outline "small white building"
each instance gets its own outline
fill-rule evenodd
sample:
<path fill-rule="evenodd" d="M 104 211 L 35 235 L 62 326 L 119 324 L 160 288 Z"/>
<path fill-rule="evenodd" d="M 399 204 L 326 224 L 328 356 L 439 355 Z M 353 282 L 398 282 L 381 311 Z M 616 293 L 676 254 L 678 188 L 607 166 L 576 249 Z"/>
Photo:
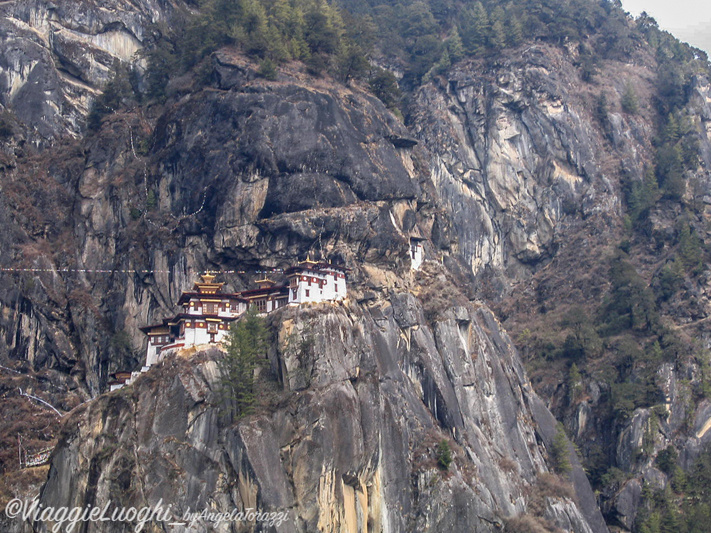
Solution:
<path fill-rule="evenodd" d="M 315 262 L 308 259 L 299 263 L 298 266 L 292 267 L 285 272 L 288 282 L 289 291 L 288 300 L 289 305 L 298 305 L 303 303 L 341 300 L 347 296 L 346 275 L 346 268 L 325 262 Z"/>
<path fill-rule="evenodd" d="M 423 240 L 415 237 L 410 237 L 410 248 L 411 270 L 418 270 L 422 264 L 424 257 Z"/>

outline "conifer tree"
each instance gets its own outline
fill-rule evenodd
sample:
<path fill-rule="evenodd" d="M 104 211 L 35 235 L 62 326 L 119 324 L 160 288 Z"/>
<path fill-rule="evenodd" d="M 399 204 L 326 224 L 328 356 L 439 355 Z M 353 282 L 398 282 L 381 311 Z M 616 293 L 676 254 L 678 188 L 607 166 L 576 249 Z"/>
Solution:
<path fill-rule="evenodd" d="M 254 373 L 260 359 L 265 356 L 267 344 L 267 329 L 263 318 L 258 315 L 256 308 L 252 307 L 242 319 L 232 324 L 226 340 L 226 353 L 220 363 L 221 375 L 221 393 L 224 412 L 233 414 L 237 418 L 251 413 L 255 399 L 254 388 Z"/>
<path fill-rule="evenodd" d="M 563 426 L 559 423 L 557 427 L 557 431 L 552 444 L 550 456 L 551 460 L 551 465 L 554 471 L 560 474 L 565 475 L 569 474 L 572 470 L 572 466 L 570 462 L 569 456 L 568 441 Z"/>
<path fill-rule="evenodd" d="M 482 52 L 485 48 L 487 33 L 489 29 L 489 20 L 487 12 L 481 2 L 477 1 L 472 7 L 463 13 L 462 24 L 459 29 L 466 51 L 471 54 L 477 54 Z"/>
<path fill-rule="evenodd" d="M 464 57 L 464 49 L 461 37 L 455 26 L 451 35 L 446 42 L 446 46 L 452 63 L 455 63 Z"/>
<path fill-rule="evenodd" d="M 625 86 L 624 92 L 621 99 L 621 106 L 624 112 L 631 114 L 635 114 L 639 112 L 639 105 L 636 93 L 632 85 L 628 82 Z"/>
<path fill-rule="evenodd" d="M 489 18 L 490 26 L 489 25 L 488 45 L 494 50 L 502 50 L 506 45 L 506 34 L 504 24 L 505 15 L 501 6 L 497 6 L 492 12 Z"/>
<path fill-rule="evenodd" d="M 576 402 L 582 391 L 582 377 L 576 364 L 572 362 L 568 375 L 568 391 L 569 401 L 572 403 Z"/>
<path fill-rule="evenodd" d="M 679 240 L 679 251 L 682 262 L 688 271 L 698 271 L 702 268 L 701 253 L 701 248 L 700 241 L 696 234 L 692 232 L 689 224 L 684 224 L 681 228 Z"/>
<path fill-rule="evenodd" d="M 512 46 L 516 46 L 520 44 L 523 40 L 523 26 L 518 18 L 515 14 L 505 19 L 505 23 L 506 39 L 507 43 Z"/>

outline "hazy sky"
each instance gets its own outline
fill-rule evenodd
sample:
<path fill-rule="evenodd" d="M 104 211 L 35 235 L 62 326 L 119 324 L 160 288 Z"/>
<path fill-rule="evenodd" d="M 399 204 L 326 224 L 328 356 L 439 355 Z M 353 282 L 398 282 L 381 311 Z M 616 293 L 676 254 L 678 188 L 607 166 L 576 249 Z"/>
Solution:
<path fill-rule="evenodd" d="M 704 50 L 711 55 L 711 3 L 706 0 L 676 0 L 672 1 L 664 0 L 622 0 L 623 8 L 636 17 L 644 10 L 651 16 L 655 18 L 660 28 L 668 31 L 681 40 Z"/>

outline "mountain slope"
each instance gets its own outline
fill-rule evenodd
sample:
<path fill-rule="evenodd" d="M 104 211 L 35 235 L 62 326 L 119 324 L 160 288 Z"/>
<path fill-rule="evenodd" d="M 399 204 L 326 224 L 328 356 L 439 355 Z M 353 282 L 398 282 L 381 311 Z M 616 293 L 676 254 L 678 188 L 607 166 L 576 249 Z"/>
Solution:
<path fill-rule="evenodd" d="M 194 5 L 178 3 L 53 4 L 16 2 L 3 5 L 2 112 L 2 262 L 8 268 L 72 269 L 67 272 L 8 272 L 1 293 L 2 364 L 22 373 L 33 389 L 66 411 L 103 391 L 110 372 L 141 365 L 143 336 L 137 328 L 171 312 L 176 299 L 203 269 L 241 270 L 224 281 L 234 290 L 247 289 L 256 270 L 286 267 L 309 254 L 345 261 L 352 270 L 353 299 L 343 315 L 324 309 L 324 317 L 362 329 L 366 338 L 333 355 L 325 349 L 313 356 L 325 365 L 369 361 L 364 346 L 377 346 L 375 397 L 385 397 L 425 427 L 402 440 L 431 461 L 436 439 L 447 434 L 459 445 L 457 469 L 497 462 L 482 480 L 490 496 L 480 496 L 463 473 L 439 480 L 457 493 L 434 510 L 423 507 L 414 451 L 405 453 L 411 493 L 378 493 L 385 508 L 405 504 L 414 510 L 405 521 L 369 508 L 393 528 L 443 528 L 449 519 L 439 511 L 449 504 L 484 530 L 516 514 L 538 514 L 563 527 L 569 519 L 602 531 L 585 482 L 575 477 L 579 508 L 569 502 L 541 508 L 533 496 L 556 430 L 509 348 L 489 339 L 502 335 L 485 310 L 460 310 L 485 300 L 498 312 L 528 365 L 537 390 L 577 442 L 610 524 L 630 530 L 641 527 L 654 502 L 641 496 L 645 482 L 681 505 L 686 491 L 673 481 L 677 466 L 690 471 L 708 442 L 708 358 L 706 248 L 709 88 L 702 62 L 642 18 L 635 22 L 594 7 L 590 27 L 540 28 L 536 40 L 495 46 L 494 34 L 468 58 L 450 66 L 435 54 L 421 65 L 374 50 L 372 61 L 405 73 L 407 126 L 342 70 L 341 55 L 322 57 L 346 85 L 299 62 L 284 63 L 271 75 L 260 61 L 229 45 L 171 74 L 160 99 L 147 99 L 146 61 L 134 51 L 180 45 L 159 32 L 173 21 L 183 22 Z M 377 482 L 373 473 L 404 458 L 394 455 L 375 460 L 354 452 L 330 472 L 354 490 Z M 472 407 L 491 395 L 503 426 L 524 417 L 520 440 L 500 429 L 506 451 L 486 439 L 485 416 Z M 509 388 L 473 377 L 466 368 L 471 354 L 503 360 Z M 334 507 L 313 501 L 294 511 L 305 524 L 328 509 L 330 525 L 345 523 L 345 487 Z M 412 280 L 408 256 L 410 237 L 425 238 L 426 258 L 441 265 Z M 413 324 L 394 326 L 387 313 L 409 291 L 416 295 Z M 388 426 L 355 437 L 365 443 L 390 431 L 407 433 L 400 419 L 367 409 L 361 416 L 388 419 Z M 395 361 L 405 403 L 384 388 L 384 361 Z M 102 396 L 94 411 L 89 405 L 70 417 L 91 425 L 110 410 Z M 479 321 L 476 337 L 489 347 L 450 354 Z M 393 43 L 412 54 L 437 26 Z M 437 16 L 449 53 L 456 48 L 450 18 Z M 303 409 L 319 411 L 321 391 L 342 382 L 328 380 L 312 390 L 315 399 Z M 135 399 L 116 409 L 117 429 L 128 424 Z M 153 394 L 166 384 L 152 378 L 134 394 Z M 101 434 L 83 452 L 103 461 Z M 673 469 L 660 470 L 658 456 L 679 455 Z M 161 449 L 160 441 L 132 444 L 127 433 L 120 445 Z M 273 371 L 285 366 L 283 348 L 274 347 Z M 79 454 L 66 433 L 58 453 Z M 84 129 L 91 98 L 104 91 Z M 4 393 L 12 394 L 16 378 L 8 373 Z M 44 497 L 58 498 L 58 485 L 49 484 Z M 38 441 L 53 442 L 59 428 L 54 427 Z M 294 384 L 281 375 L 287 401 Z M 273 411 L 257 423 L 274 428 Z M 49 379 L 62 384 L 62 394 L 44 385 Z M 270 471 L 254 482 L 265 492 Z M 386 318 L 368 322 L 372 306 Z M 384 327 L 391 344 L 377 347 Z M 332 445 L 320 443 L 326 457 L 336 454 Z M 204 392 L 210 398 L 214 383 L 205 377 Z M 414 327 L 425 335 L 411 347 Z M 477 521 L 468 509 L 470 504 L 483 512 Z M 214 429 L 223 441 L 233 429 Z M 477 36 L 461 35 L 467 49 Z M 300 499 L 293 490 L 276 498 Z M 361 395 L 359 384 L 343 394 Z M 223 461 L 214 472 L 231 471 Z M 390 471 L 392 483 L 405 483 Z"/>

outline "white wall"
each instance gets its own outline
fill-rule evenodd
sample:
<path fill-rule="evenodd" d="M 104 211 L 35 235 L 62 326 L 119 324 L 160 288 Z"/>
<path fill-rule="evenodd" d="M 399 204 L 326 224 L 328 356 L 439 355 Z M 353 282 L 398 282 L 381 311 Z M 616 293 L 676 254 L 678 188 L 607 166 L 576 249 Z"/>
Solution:
<path fill-rule="evenodd" d="M 411 269 L 416 270 L 422 265 L 423 259 L 423 246 L 421 241 L 411 240 L 410 243 L 410 249 Z"/>

